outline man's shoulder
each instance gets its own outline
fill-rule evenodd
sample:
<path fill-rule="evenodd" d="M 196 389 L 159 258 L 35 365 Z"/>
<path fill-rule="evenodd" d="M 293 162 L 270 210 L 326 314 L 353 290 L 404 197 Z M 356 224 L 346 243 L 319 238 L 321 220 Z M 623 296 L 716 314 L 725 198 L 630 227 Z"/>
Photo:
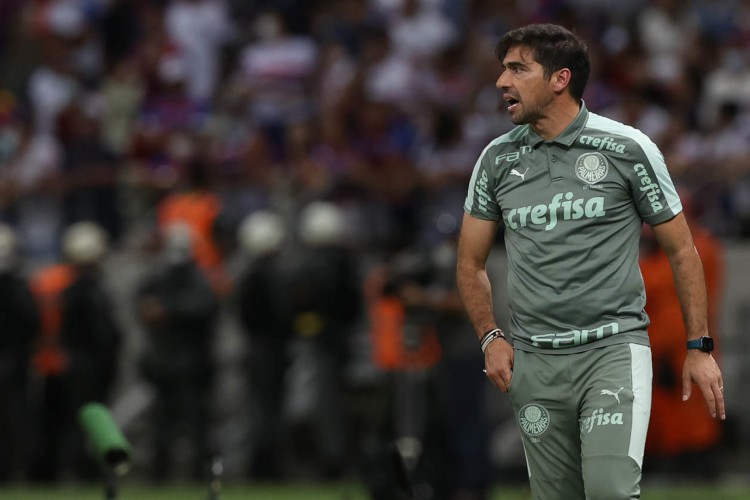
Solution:
<path fill-rule="evenodd" d="M 603 148 L 620 151 L 628 149 L 637 148 L 641 150 L 651 150 L 656 148 L 652 140 L 644 133 L 640 130 L 634 127 L 610 118 L 590 112 L 588 118 L 587 122 L 578 139 L 579 143 L 590 145 L 595 141 L 601 144 Z"/>

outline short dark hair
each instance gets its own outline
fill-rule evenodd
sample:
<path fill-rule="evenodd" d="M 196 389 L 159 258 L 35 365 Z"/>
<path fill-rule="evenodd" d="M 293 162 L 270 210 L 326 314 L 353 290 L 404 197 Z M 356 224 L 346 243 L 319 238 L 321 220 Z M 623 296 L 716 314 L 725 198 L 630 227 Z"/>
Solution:
<path fill-rule="evenodd" d="M 545 77 L 549 78 L 553 72 L 563 68 L 568 68 L 572 72 L 569 87 L 572 97 L 578 99 L 582 98 L 590 73 L 590 64 L 587 46 L 576 34 L 561 26 L 553 24 L 532 24 L 509 31 L 501 38 L 496 47 L 495 52 L 501 63 L 512 46 L 522 45 L 530 48 L 533 52 L 534 58 L 543 68 Z"/>

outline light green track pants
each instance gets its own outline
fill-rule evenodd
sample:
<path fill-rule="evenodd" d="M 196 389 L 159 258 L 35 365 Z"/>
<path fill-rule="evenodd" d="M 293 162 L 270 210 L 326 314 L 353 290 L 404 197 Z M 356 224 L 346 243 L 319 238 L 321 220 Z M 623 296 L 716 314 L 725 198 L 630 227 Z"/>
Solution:
<path fill-rule="evenodd" d="M 633 344 L 620 344 L 572 354 L 541 354 L 516 350 L 510 395 L 522 435 L 533 498 L 537 500 L 612 500 L 640 498 L 641 470 L 651 402 L 652 367 L 650 347 Z"/>

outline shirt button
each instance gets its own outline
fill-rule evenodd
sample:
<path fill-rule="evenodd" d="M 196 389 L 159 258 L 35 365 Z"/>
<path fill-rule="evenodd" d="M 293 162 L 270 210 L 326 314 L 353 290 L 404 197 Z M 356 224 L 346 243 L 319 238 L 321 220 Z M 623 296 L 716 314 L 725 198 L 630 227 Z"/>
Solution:
<path fill-rule="evenodd" d="M 552 162 L 556 162 L 557 161 L 557 157 L 556 156 L 552 156 L 551 159 Z"/>

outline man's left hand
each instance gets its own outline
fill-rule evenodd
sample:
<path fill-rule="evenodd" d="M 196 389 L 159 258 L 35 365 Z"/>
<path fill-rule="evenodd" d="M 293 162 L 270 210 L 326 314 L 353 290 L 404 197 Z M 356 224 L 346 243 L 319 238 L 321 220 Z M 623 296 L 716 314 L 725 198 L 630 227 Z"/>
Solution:
<path fill-rule="evenodd" d="M 715 418 L 718 414 L 723 421 L 726 417 L 725 412 L 724 392 L 724 384 L 722 374 L 715 360 L 711 354 L 696 350 L 689 350 L 683 368 L 683 401 L 687 401 L 690 398 L 692 390 L 692 383 L 695 383 L 700 388 L 708 407 L 710 414 Z"/>

